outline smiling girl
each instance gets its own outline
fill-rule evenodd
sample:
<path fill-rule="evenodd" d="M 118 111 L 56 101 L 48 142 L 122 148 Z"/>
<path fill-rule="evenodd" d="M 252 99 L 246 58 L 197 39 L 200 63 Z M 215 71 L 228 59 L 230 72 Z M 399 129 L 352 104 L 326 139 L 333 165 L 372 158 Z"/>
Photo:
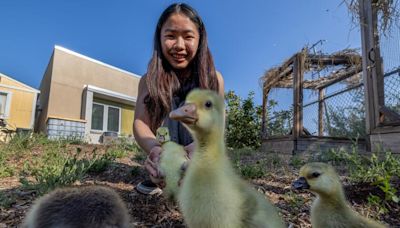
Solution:
<path fill-rule="evenodd" d="M 171 140 L 184 146 L 189 156 L 194 151 L 193 141 L 188 131 L 178 122 L 168 118 L 168 113 L 182 105 L 188 93 L 195 88 L 211 89 L 216 91 L 224 97 L 224 82 L 221 74 L 216 71 L 211 53 L 209 49 L 205 27 L 198 13 L 189 5 L 182 3 L 175 3 L 165 9 L 158 21 L 154 37 L 154 50 L 146 73 L 141 79 L 139 85 L 139 91 L 135 113 L 133 129 L 136 141 L 148 155 L 144 166 L 152 177 L 159 178 L 158 165 L 162 148 L 155 136 L 156 129 L 161 126 L 167 126 L 170 132 Z M 136 187 L 141 193 L 155 193 L 157 188 L 151 181 L 144 181 Z"/>

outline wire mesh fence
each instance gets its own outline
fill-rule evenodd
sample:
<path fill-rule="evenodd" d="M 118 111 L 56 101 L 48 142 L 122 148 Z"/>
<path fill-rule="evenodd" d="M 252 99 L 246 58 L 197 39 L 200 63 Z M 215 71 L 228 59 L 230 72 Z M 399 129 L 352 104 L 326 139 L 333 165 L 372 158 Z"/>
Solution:
<path fill-rule="evenodd" d="M 354 85 L 341 86 L 333 85 L 330 87 L 339 87 L 340 89 L 335 91 L 331 88 L 325 88 L 332 91 L 321 100 L 315 99 L 303 105 L 303 134 L 317 136 L 319 135 L 319 126 L 322 125 L 321 136 L 353 138 L 361 138 L 366 136 L 365 124 L 364 87 L 362 83 Z M 274 100 L 268 104 L 269 115 L 268 116 L 267 129 L 270 136 L 282 136 L 290 134 L 293 124 L 293 110 L 292 106 L 284 108 L 277 109 L 276 106 L 279 101 Z M 275 97 L 286 97 L 281 94 Z M 323 118 L 318 118 L 321 112 Z M 320 113 L 320 107 L 323 109 Z M 320 102 L 322 103 L 321 107 Z"/>
<path fill-rule="evenodd" d="M 400 114 L 400 70 L 399 70 L 395 73 L 385 75 L 384 81 L 385 101 L 385 106 Z"/>
<path fill-rule="evenodd" d="M 394 22 L 386 33 L 380 32 L 379 36 L 380 38 L 380 43 L 379 43 L 381 54 L 383 61 L 384 83 L 384 96 L 385 106 L 396 112 L 400 114 L 400 25 Z"/>
<path fill-rule="evenodd" d="M 268 114 L 267 122 L 266 126 L 267 130 L 269 136 L 282 136 L 289 135 L 291 131 L 293 124 L 293 107 L 292 103 L 293 99 L 293 89 L 273 89 L 273 91 L 271 92 L 267 106 Z"/>
<path fill-rule="evenodd" d="M 331 91 L 320 100 L 317 99 L 313 101 L 303 105 L 303 125 L 306 133 L 316 136 L 342 137 L 349 138 L 364 137 L 366 133 L 365 130 L 365 118 L 364 95 L 364 86 L 359 82 L 356 84 L 347 84 L 342 82 L 338 84 L 325 88 L 326 91 Z M 321 124 L 321 133 L 318 132 Z"/>
<path fill-rule="evenodd" d="M 361 84 L 352 86 L 327 96 L 323 102 L 323 136 L 352 138 L 365 137 L 366 133 L 365 128 L 365 117 L 364 94 L 364 88 Z"/>
<path fill-rule="evenodd" d="M 318 124 L 319 114 L 318 116 L 319 110 L 319 105 L 318 100 L 317 100 L 303 106 L 303 121 L 304 131 L 308 132 L 312 135 L 317 136 L 318 134 L 319 122 Z"/>

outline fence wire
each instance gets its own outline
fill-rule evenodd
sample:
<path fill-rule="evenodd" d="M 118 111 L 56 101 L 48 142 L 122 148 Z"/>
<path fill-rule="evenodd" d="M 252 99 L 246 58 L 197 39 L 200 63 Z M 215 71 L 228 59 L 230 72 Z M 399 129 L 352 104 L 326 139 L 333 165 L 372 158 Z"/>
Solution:
<path fill-rule="evenodd" d="M 326 95 L 322 101 L 322 132 L 321 136 L 338 137 L 352 138 L 365 136 L 365 118 L 364 95 L 364 88 L 362 84 L 355 85 L 350 85 L 343 87 L 336 85 L 330 86 L 333 87 L 342 88 L 339 90 L 335 90 Z M 319 135 L 319 102 L 318 99 L 303 106 L 303 124 L 306 134 L 309 133 L 314 136 Z M 333 89 L 328 87 L 327 89 L 333 90 Z"/>
<path fill-rule="evenodd" d="M 282 89 L 276 88 L 272 90 L 268 99 L 267 108 L 268 111 L 267 118 L 266 128 L 268 136 L 281 136 L 290 135 L 293 124 L 293 104 L 292 106 L 293 98 L 293 89 Z"/>
<path fill-rule="evenodd" d="M 366 133 L 365 128 L 365 117 L 364 94 L 364 87 L 361 85 L 357 85 L 340 91 L 331 95 L 328 95 L 324 101 L 323 108 L 323 136 L 352 138 L 365 137 Z"/>
<path fill-rule="evenodd" d="M 400 32 L 399 23 L 393 23 L 389 29 L 387 33 L 383 34 L 382 31 L 379 35 L 380 39 L 379 47 L 380 46 L 381 55 L 383 60 L 384 82 L 384 94 L 385 106 L 400 114 Z"/>
<path fill-rule="evenodd" d="M 312 135 L 317 136 L 318 134 L 318 125 L 319 127 L 318 120 L 318 115 L 319 105 L 318 100 L 316 100 L 303 106 L 303 124 L 304 130 Z"/>

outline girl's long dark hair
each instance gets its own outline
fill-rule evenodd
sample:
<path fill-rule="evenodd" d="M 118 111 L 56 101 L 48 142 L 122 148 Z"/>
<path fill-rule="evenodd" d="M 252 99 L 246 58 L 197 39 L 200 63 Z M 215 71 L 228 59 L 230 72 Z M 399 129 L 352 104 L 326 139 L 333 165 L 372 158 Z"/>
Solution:
<path fill-rule="evenodd" d="M 159 18 L 154 37 L 154 49 L 152 57 L 149 63 L 146 75 L 146 82 L 149 93 L 144 100 L 150 120 L 150 127 L 153 132 L 160 126 L 162 121 L 171 110 L 171 104 L 173 95 L 179 91 L 182 85 L 173 69 L 165 58 L 162 53 L 161 42 L 160 38 L 162 26 L 171 15 L 177 13 L 187 16 L 197 27 L 199 31 L 199 45 L 196 55 L 188 67 L 191 67 L 191 77 L 197 80 L 200 88 L 209 89 L 218 91 L 218 84 L 215 67 L 211 53 L 209 49 L 205 27 L 198 13 L 193 8 L 186 4 L 182 3 L 175 3 L 166 8 Z"/>

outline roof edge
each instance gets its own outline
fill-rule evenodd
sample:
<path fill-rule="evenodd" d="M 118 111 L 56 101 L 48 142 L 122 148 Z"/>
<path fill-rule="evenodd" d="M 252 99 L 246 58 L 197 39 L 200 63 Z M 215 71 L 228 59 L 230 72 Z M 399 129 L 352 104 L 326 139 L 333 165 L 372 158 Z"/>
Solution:
<path fill-rule="evenodd" d="M 12 78 L 12 77 L 6 75 L 0 72 L 0 76 L 2 77 L 6 77 L 7 79 L 11 79 L 10 80 L 23 85 L 24 86 L 25 86 L 31 90 L 32 90 L 32 92 L 40 93 L 40 91 L 39 90 L 32 87 L 24 83 Z"/>
<path fill-rule="evenodd" d="M 118 71 L 125 73 L 138 78 L 140 78 L 142 77 L 136 74 L 119 68 L 106 63 L 100 61 L 87 56 L 81 54 L 63 47 L 55 44 L 54 49 L 56 49 L 64 52 L 89 61 L 93 62 Z"/>

